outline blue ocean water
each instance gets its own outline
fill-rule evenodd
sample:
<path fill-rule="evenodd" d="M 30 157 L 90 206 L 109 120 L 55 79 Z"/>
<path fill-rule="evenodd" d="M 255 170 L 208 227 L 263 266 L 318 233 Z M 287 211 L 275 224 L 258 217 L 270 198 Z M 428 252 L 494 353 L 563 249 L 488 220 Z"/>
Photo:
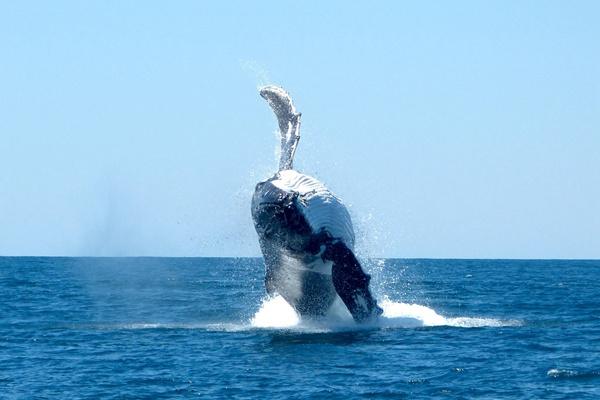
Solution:
<path fill-rule="evenodd" d="M 385 310 L 384 318 L 367 326 L 357 326 L 343 315 L 314 321 L 301 321 L 280 298 L 264 299 L 262 259 L 246 258 L 1 258 L 0 263 L 0 398 L 14 399 L 55 398 L 263 398 L 286 399 L 319 398 L 489 398 L 600 399 L 600 261 L 428 260 L 389 259 L 369 261 L 375 291 Z"/>

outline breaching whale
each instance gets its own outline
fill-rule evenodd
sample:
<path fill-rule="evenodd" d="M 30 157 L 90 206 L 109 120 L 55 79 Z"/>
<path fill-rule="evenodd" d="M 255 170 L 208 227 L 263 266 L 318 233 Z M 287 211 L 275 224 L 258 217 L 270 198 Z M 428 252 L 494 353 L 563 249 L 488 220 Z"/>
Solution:
<path fill-rule="evenodd" d="M 300 136 L 300 124 L 301 114 L 297 112 L 288 93 L 278 86 L 267 86 L 260 89 L 260 94 L 268 103 L 277 117 L 281 138 L 281 154 L 278 172 L 272 177 L 257 184 L 250 209 L 266 267 L 265 284 L 268 295 L 280 294 L 301 316 L 320 316 L 326 314 L 338 295 L 357 322 L 363 322 L 383 313 L 369 290 L 370 276 L 364 272 L 353 252 L 355 237 L 350 215 L 341 200 L 316 179 L 293 169 L 293 160 Z"/>

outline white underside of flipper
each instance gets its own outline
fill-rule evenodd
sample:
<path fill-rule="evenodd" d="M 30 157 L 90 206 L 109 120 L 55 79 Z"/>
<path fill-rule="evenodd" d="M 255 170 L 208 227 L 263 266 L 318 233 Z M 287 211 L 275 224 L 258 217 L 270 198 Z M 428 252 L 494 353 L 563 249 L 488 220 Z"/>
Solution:
<path fill-rule="evenodd" d="M 283 88 L 272 85 L 261 88 L 260 95 L 267 101 L 277 117 L 281 138 L 281 149 L 279 169 L 281 171 L 293 168 L 293 161 L 297 146 L 300 139 L 300 121 L 301 113 L 297 112 L 289 95 Z"/>

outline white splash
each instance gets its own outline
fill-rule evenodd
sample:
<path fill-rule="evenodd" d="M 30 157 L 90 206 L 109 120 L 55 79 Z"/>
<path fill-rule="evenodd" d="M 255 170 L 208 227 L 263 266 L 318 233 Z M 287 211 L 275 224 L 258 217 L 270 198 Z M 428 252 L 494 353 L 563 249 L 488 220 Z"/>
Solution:
<path fill-rule="evenodd" d="M 384 297 L 379 303 L 383 310 L 383 315 L 370 323 L 356 325 L 350 315 L 340 302 L 332 308 L 332 312 L 325 317 L 314 319 L 302 319 L 290 305 L 280 296 L 265 298 L 260 308 L 251 320 L 251 327 L 256 328 L 264 328 L 279 329 L 283 328 L 306 331 L 332 331 L 341 330 L 407 328 L 445 326 L 465 328 L 488 327 L 519 326 L 522 322 L 515 320 L 503 320 L 491 318 L 469 317 L 457 317 L 451 318 L 440 315 L 434 309 L 421 305 L 396 302 Z"/>
<path fill-rule="evenodd" d="M 502 320 L 491 318 L 469 317 L 457 317 L 451 318 L 445 317 L 437 313 L 434 309 L 421 305 L 395 302 L 386 298 L 379 305 L 385 310 L 381 319 L 384 326 L 388 323 L 393 326 L 403 327 L 415 327 L 422 326 L 426 327 L 433 326 L 447 326 L 467 328 L 485 327 L 519 326 L 522 322 L 515 320 Z"/>
<path fill-rule="evenodd" d="M 298 325 L 300 321 L 300 317 L 292 307 L 280 296 L 276 296 L 264 300 L 259 311 L 254 316 L 251 321 L 251 326 L 259 328 L 279 328 L 292 327 Z"/>

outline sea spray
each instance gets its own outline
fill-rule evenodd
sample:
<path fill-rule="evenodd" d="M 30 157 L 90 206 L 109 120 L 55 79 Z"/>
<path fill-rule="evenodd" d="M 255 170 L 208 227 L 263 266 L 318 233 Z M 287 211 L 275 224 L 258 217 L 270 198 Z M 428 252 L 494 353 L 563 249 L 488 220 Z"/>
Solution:
<path fill-rule="evenodd" d="M 440 315 L 433 309 L 423 305 L 397 302 L 385 297 L 379 303 L 384 312 L 382 316 L 363 324 L 356 324 L 348 312 L 344 310 L 341 301 L 337 302 L 329 313 L 325 316 L 317 318 L 303 318 L 279 295 L 264 299 L 259 309 L 251 319 L 250 324 L 251 328 L 282 329 L 282 328 L 309 332 L 340 331 L 363 329 L 383 329 L 429 327 L 444 326 L 465 328 L 519 326 L 523 322 L 516 320 L 503 320 L 491 318 L 467 317 L 456 317 L 450 318 Z"/>
<path fill-rule="evenodd" d="M 260 328 L 280 328 L 296 326 L 300 321 L 300 317 L 292 307 L 280 296 L 276 296 L 274 297 L 270 297 L 264 300 L 260 308 L 251 320 L 251 325 Z"/>

